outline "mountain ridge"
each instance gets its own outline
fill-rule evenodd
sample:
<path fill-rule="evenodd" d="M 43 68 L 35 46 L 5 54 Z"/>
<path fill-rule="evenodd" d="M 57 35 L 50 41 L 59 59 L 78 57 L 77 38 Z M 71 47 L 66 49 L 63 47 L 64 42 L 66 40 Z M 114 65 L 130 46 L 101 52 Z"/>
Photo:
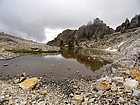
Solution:
<path fill-rule="evenodd" d="M 93 23 L 91 22 L 90 22 L 86 25 L 81 26 L 78 30 L 73 30 L 67 29 L 65 30 L 61 33 L 53 40 L 48 42 L 47 44 L 53 46 L 59 46 L 63 45 L 64 46 L 68 46 L 69 43 L 73 44 L 74 48 L 75 47 L 79 46 L 79 43 L 88 41 L 93 40 L 95 41 L 93 42 L 96 42 L 100 40 L 98 39 L 102 40 L 106 35 L 111 34 L 118 32 L 124 33 L 127 29 L 130 29 L 140 27 L 140 15 L 136 15 L 136 16 L 132 18 L 130 22 L 129 21 L 126 17 L 125 23 L 124 21 L 121 25 L 117 26 L 115 30 L 106 25 L 103 21 L 98 18 L 94 19 Z"/>
<path fill-rule="evenodd" d="M 47 43 L 48 45 L 52 45 L 59 46 L 62 41 L 63 41 L 63 44 L 66 45 L 70 42 L 74 44 L 75 45 L 80 42 L 83 41 L 88 40 L 92 38 L 98 39 L 96 38 L 101 37 L 103 37 L 105 33 L 106 34 L 110 34 L 115 32 L 113 28 L 111 28 L 104 23 L 103 21 L 98 18 L 94 19 L 93 23 L 91 22 L 86 25 L 84 25 L 78 28 L 80 29 L 76 30 L 71 30 L 69 29 L 65 30 L 61 33 L 53 40 Z"/>

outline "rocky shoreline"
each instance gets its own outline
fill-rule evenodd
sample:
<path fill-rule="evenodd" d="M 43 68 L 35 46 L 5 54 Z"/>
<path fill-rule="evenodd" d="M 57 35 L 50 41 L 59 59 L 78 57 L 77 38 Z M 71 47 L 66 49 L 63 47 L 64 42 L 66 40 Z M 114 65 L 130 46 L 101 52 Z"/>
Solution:
<path fill-rule="evenodd" d="M 100 69 L 96 71 L 95 72 L 95 76 L 94 76 L 89 80 L 84 79 L 76 80 L 75 79 L 71 80 L 67 79 L 63 81 L 56 82 L 52 81 L 48 84 L 43 77 L 37 78 L 40 80 L 35 87 L 31 90 L 25 90 L 20 87 L 19 84 L 20 83 L 24 80 L 31 77 L 27 75 L 24 73 L 21 75 L 17 77 L 10 79 L 10 77 L 9 76 L 7 80 L 1 80 L 0 83 L 0 89 L 3 91 L 0 91 L 0 103 L 6 105 L 11 105 L 9 104 L 16 105 L 65 105 L 139 105 L 140 103 L 139 97 L 140 95 L 140 91 L 138 87 L 139 85 L 139 80 L 135 78 L 135 75 L 139 75 L 139 65 L 138 67 L 139 61 L 138 63 L 139 55 L 139 40 L 132 42 L 132 45 L 122 52 L 120 58 L 116 60 L 111 64 L 109 64 Z M 132 69 L 137 69 L 132 76 Z M 122 55 L 125 54 L 127 55 Z"/>
<path fill-rule="evenodd" d="M 140 82 L 139 61 L 139 54 L 140 50 L 139 43 L 139 39 L 134 41 L 131 45 L 124 50 L 122 50 L 120 57 L 112 63 L 107 65 L 100 69 L 95 71 L 95 75 L 90 78 L 92 79 L 88 80 L 84 79 L 85 78 L 79 80 L 71 79 L 66 79 L 62 81 L 52 81 L 48 84 L 44 77 L 37 78 L 40 80 L 35 87 L 31 90 L 26 90 L 22 89 L 19 85 L 23 81 L 31 77 L 27 75 L 24 72 L 23 74 L 12 79 L 9 79 L 1 81 L 0 82 L 1 87 L 0 88 L 2 90 L 0 93 L 0 103 L 6 105 L 11 105 L 9 104 L 16 105 L 64 105 L 139 105 L 140 103 L 140 98 L 139 100 L 140 92 L 139 86 Z"/>

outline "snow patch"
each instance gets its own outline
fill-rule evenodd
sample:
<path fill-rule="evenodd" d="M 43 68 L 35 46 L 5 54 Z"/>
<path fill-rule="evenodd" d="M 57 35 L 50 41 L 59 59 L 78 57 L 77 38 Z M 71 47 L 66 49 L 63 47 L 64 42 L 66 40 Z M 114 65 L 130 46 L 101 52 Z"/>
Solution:
<path fill-rule="evenodd" d="M 118 45 L 118 48 L 123 45 L 126 41 L 122 42 Z"/>
<path fill-rule="evenodd" d="M 112 52 L 115 52 L 119 50 L 117 49 L 111 49 L 111 47 L 108 48 L 104 50 Z"/>

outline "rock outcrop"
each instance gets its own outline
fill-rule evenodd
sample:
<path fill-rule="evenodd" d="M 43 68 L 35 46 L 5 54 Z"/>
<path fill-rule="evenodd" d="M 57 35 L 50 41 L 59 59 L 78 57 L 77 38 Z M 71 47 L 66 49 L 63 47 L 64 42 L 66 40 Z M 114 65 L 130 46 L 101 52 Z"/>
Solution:
<path fill-rule="evenodd" d="M 91 22 L 86 25 L 81 26 L 78 30 L 70 30 L 68 29 L 59 34 L 55 39 L 47 43 L 49 45 L 53 45 L 58 46 L 62 44 L 67 45 L 69 44 L 67 43 L 71 43 L 75 45 L 78 45 L 79 42 L 88 40 L 93 39 L 103 38 L 105 34 L 109 34 L 114 33 L 114 30 L 108 26 L 102 21 L 98 18 L 96 18 L 93 22 L 93 23 Z"/>
<path fill-rule="evenodd" d="M 127 29 L 130 29 L 138 27 L 140 27 L 140 14 L 138 15 L 137 15 L 133 18 L 132 19 L 129 23 L 129 21 L 127 17 L 126 21 L 116 28 L 116 32 L 120 31 L 124 32 L 126 28 Z"/>
<path fill-rule="evenodd" d="M 68 29 L 66 30 L 61 33 L 53 40 L 49 42 L 48 41 L 48 45 L 55 46 L 59 46 L 61 44 L 68 44 L 68 41 L 74 39 L 74 36 L 76 32 L 76 30 L 72 30 Z"/>
<path fill-rule="evenodd" d="M 75 35 L 75 39 L 81 41 L 85 40 L 89 40 L 95 38 L 95 39 L 100 38 L 102 39 L 103 38 L 105 34 L 109 34 L 114 33 L 114 30 L 108 26 L 101 20 L 99 18 L 95 18 L 97 19 L 94 19 L 93 23 L 82 26 L 78 29 Z"/>

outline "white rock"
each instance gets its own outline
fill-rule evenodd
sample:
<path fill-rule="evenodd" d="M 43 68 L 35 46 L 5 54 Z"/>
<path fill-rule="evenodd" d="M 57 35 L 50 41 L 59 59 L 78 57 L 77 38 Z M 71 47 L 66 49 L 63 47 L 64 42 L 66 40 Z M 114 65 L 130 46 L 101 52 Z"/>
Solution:
<path fill-rule="evenodd" d="M 5 96 L 0 96 L 0 102 L 3 101 L 4 97 Z"/>
<path fill-rule="evenodd" d="M 125 102 L 125 100 L 121 97 L 117 100 L 120 102 Z"/>
<path fill-rule="evenodd" d="M 124 78 L 122 77 L 113 77 L 112 80 L 119 83 L 123 83 L 124 82 Z"/>
<path fill-rule="evenodd" d="M 111 83 L 111 78 L 108 76 L 106 76 L 106 77 L 98 79 L 97 81 L 101 81 L 99 82 L 105 81 L 109 81 L 107 82 Z"/>
<path fill-rule="evenodd" d="M 87 102 L 92 103 L 95 101 L 95 98 L 90 98 L 92 99 L 88 99 L 90 100 Z"/>
<path fill-rule="evenodd" d="M 73 100 L 81 102 L 85 99 L 84 98 L 82 95 L 74 95 L 73 98 Z"/>
<path fill-rule="evenodd" d="M 134 96 L 140 96 L 140 90 L 134 90 L 133 95 Z"/>
<path fill-rule="evenodd" d="M 134 79 L 131 79 L 129 78 L 125 80 L 127 82 L 124 82 L 124 86 L 125 86 L 132 89 L 136 89 L 139 83 L 137 83 L 139 82 Z"/>

